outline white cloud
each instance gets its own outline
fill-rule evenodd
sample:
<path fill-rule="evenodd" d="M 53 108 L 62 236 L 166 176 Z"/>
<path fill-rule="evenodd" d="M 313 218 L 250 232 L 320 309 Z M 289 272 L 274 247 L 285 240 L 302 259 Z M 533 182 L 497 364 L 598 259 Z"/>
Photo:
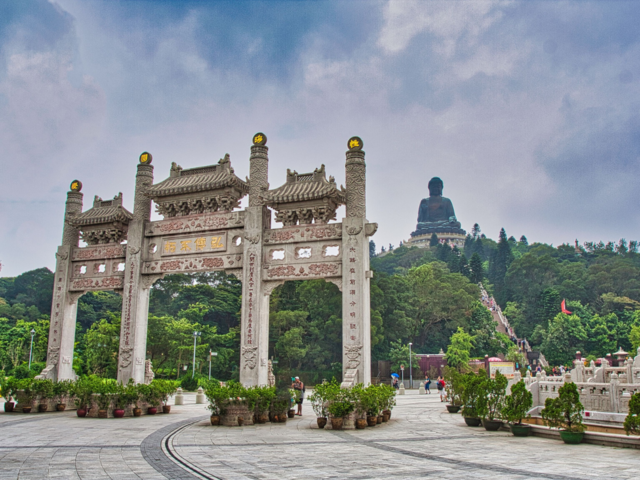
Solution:
<path fill-rule="evenodd" d="M 445 57 L 450 57 L 455 53 L 457 41 L 464 35 L 466 46 L 474 45 L 479 35 L 485 31 L 503 15 L 495 7 L 511 3 L 496 0 L 450 1 L 398 0 L 389 0 L 384 11 L 384 18 L 385 22 L 378 40 L 378 45 L 385 53 L 392 54 L 404 50 L 415 36 L 423 32 L 428 32 L 435 36 L 440 43 L 434 44 L 433 49 Z"/>

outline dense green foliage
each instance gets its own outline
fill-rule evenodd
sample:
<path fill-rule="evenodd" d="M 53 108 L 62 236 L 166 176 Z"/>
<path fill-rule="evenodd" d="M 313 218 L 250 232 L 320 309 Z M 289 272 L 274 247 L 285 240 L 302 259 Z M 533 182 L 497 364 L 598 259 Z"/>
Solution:
<path fill-rule="evenodd" d="M 582 420 L 583 407 L 579 398 L 579 393 L 576 384 L 571 381 L 558 388 L 558 398 L 546 398 L 545 405 L 541 412 L 542 418 L 546 425 L 572 432 L 581 432 L 585 430 Z"/>

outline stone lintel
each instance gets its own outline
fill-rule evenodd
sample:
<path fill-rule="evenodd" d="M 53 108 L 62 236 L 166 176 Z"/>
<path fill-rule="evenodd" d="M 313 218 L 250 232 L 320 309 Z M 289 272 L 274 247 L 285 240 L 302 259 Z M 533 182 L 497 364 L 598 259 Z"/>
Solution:
<path fill-rule="evenodd" d="M 310 240 L 338 240 L 342 238 L 342 223 L 330 223 L 328 224 L 321 224 L 301 225 L 265 230 L 264 235 L 264 243 L 269 245 L 302 242 Z"/>
<path fill-rule="evenodd" d="M 170 234 L 201 232 L 232 228 L 243 228 L 245 211 L 234 211 L 232 212 L 221 212 L 175 217 L 170 219 L 151 222 L 148 222 L 145 229 L 145 236 L 158 236 Z"/>

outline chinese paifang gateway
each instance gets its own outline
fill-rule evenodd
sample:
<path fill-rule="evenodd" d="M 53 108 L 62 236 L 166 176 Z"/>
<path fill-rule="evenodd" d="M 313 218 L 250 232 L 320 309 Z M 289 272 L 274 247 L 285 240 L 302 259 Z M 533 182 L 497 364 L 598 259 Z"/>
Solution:
<path fill-rule="evenodd" d="M 62 243 L 57 252 L 47 363 L 40 377 L 58 380 L 75 378 L 72 363 L 78 298 L 87 291 L 114 290 L 123 295 L 118 372 L 118 381 L 144 382 L 149 298 L 151 285 L 166 274 L 222 270 L 242 280 L 240 379 L 245 386 L 268 384 L 269 297 L 274 288 L 289 280 L 324 279 L 337 285 L 343 294 L 343 386 L 370 382 L 370 278 L 368 237 L 375 233 L 377 224 L 366 221 L 366 170 L 362 140 L 356 136 L 349 139 L 346 155 L 346 187 L 338 187 L 332 176 L 327 181 L 324 164 L 307 175 L 288 170 L 285 184 L 269 191 L 267 137 L 261 133 L 254 135 L 250 158 L 250 176 L 245 181 L 236 176 L 228 154 L 215 165 L 186 169 L 172 162 L 169 178 L 153 185 L 152 156 L 146 152 L 140 156 L 137 172 L 133 214 L 122 206 L 122 193 L 107 202 L 96 196 L 92 209 L 82 212 L 82 183 L 74 179 L 67 195 Z M 331 223 L 340 204 L 346 206 L 346 217 L 339 223 Z M 150 221 L 152 201 L 163 220 Z M 284 224 L 280 229 L 271 227 L 271 210 L 275 211 L 275 221 Z M 250 206 L 239 210 L 239 202 L 248 193 Z M 78 246 L 81 237 L 87 246 Z"/>

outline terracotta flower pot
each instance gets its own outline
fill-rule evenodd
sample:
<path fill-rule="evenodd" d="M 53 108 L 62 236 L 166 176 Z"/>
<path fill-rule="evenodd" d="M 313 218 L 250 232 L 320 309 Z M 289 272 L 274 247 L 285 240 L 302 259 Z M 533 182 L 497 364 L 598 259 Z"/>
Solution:
<path fill-rule="evenodd" d="M 142 414 L 142 409 L 140 408 L 134 408 L 133 411 L 133 416 L 136 417 L 140 417 Z"/>
<path fill-rule="evenodd" d="M 157 412 L 157 407 L 148 407 L 148 412 L 147 410 L 148 415 L 155 415 Z"/>
<path fill-rule="evenodd" d="M 317 424 L 320 429 L 322 429 L 326 426 L 327 422 L 327 418 L 325 417 L 318 417 L 317 420 Z"/>
<path fill-rule="evenodd" d="M 113 413 L 115 418 L 123 418 L 125 414 L 125 410 L 123 409 L 114 409 Z"/>
<path fill-rule="evenodd" d="M 4 408 L 5 412 L 9 413 L 14 411 L 15 402 L 7 402 L 4 404 Z"/>
<path fill-rule="evenodd" d="M 342 417 L 334 418 L 336 417 L 332 418 L 331 419 L 332 429 L 335 430 L 342 430 L 343 426 L 343 419 Z"/>
<path fill-rule="evenodd" d="M 164 414 L 169 414 L 171 409 L 171 406 L 167 405 L 164 405 L 162 408 Z"/>
<path fill-rule="evenodd" d="M 87 413 L 87 410 L 84 408 L 78 408 L 76 411 L 78 417 L 86 417 Z"/>
<path fill-rule="evenodd" d="M 269 415 L 267 414 L 261 414 L 257 416 L 259 421 L 258 423 L 265 424 L 268 420 L 269 422 Z"/>
<path fill-rule="evenodd" d="M 237 418 L 237 422 L 239 426 L 243 426 L 244 422 L 244 418 L 242 416 L 238 416 Z"/>
<path fill-rule="evenodd" d="M 388 422 L 390 417 L 389 415 L 383 412 L 382 419 L 383 423 L 386 422 Z"/>
<path fill-rule="evenodd" d="M 391 416 L 391 410 L 383 410 L 383 415 L 388 415 L 389 419 Z"/>
<path fill-rule="evenodd" d="M 108 410 L 99 410 L 98 413 L 98 418 L 108 418 Z"/>
<path fill-rule="evenodd" d="M 61 403 L 56 405 L 56 410 L 60 412 L 65 410 L 66 408 L 66 404 Z"/>
<path fill-rule="evenodd" d="M 32 408 L 33 407 L 29 406 L 27 407 L 22 407 L 23 414 L 24 413 L 30 413 Z"/>
<path fill-rule="evenodd" d="M 42 403 L 38 405 L 38 411 L 42 413 L 47 412 L 48 408 L 48 404 L 44 403 Z"/>
<path fill-rule="evenodd" d="M 467 426 L 474 427 L 480 426 L 481 424 L 481 420 L 480 418 L 470 417 L 464 417 L 464 420 Z"/>
<path fill-rule="evenodd" d="M 288 412 L 288 418 L 294 418 L 295 414 L 295 410 L 291 409 Z"/>
<path fill-rule="evenodd" d="M 369 427 L 374 427 L 377 423 L 377 416 L 368 416 L 367 418 L 367 422 Z"/>
<path fill-rule="evenodd" d="M 211 415 L 210 418 L 211 425 L 215 426 L 220 425 L 220 416 L 218 415 Z"/>
<path fill-rule="evenodd" d="M 278 423 L 286 423 L 288 416 L 287 414 L 282 413 L 277 416 L 278 420 Z"/>
<path fill-rule="evenodd" d="M 367 420 L 365 419 L 360 418 L 356 419 L 355 425 L 356 429 L 365 429 L 367 425 Z"/>
<path fill-rule="evenodd" d="M 376 423 L 379 424 L 383 423 L 382 422 L 382 418 L 383 419 L 382 415 L 379 415 L 377 418 L 377 419 Z"/>

